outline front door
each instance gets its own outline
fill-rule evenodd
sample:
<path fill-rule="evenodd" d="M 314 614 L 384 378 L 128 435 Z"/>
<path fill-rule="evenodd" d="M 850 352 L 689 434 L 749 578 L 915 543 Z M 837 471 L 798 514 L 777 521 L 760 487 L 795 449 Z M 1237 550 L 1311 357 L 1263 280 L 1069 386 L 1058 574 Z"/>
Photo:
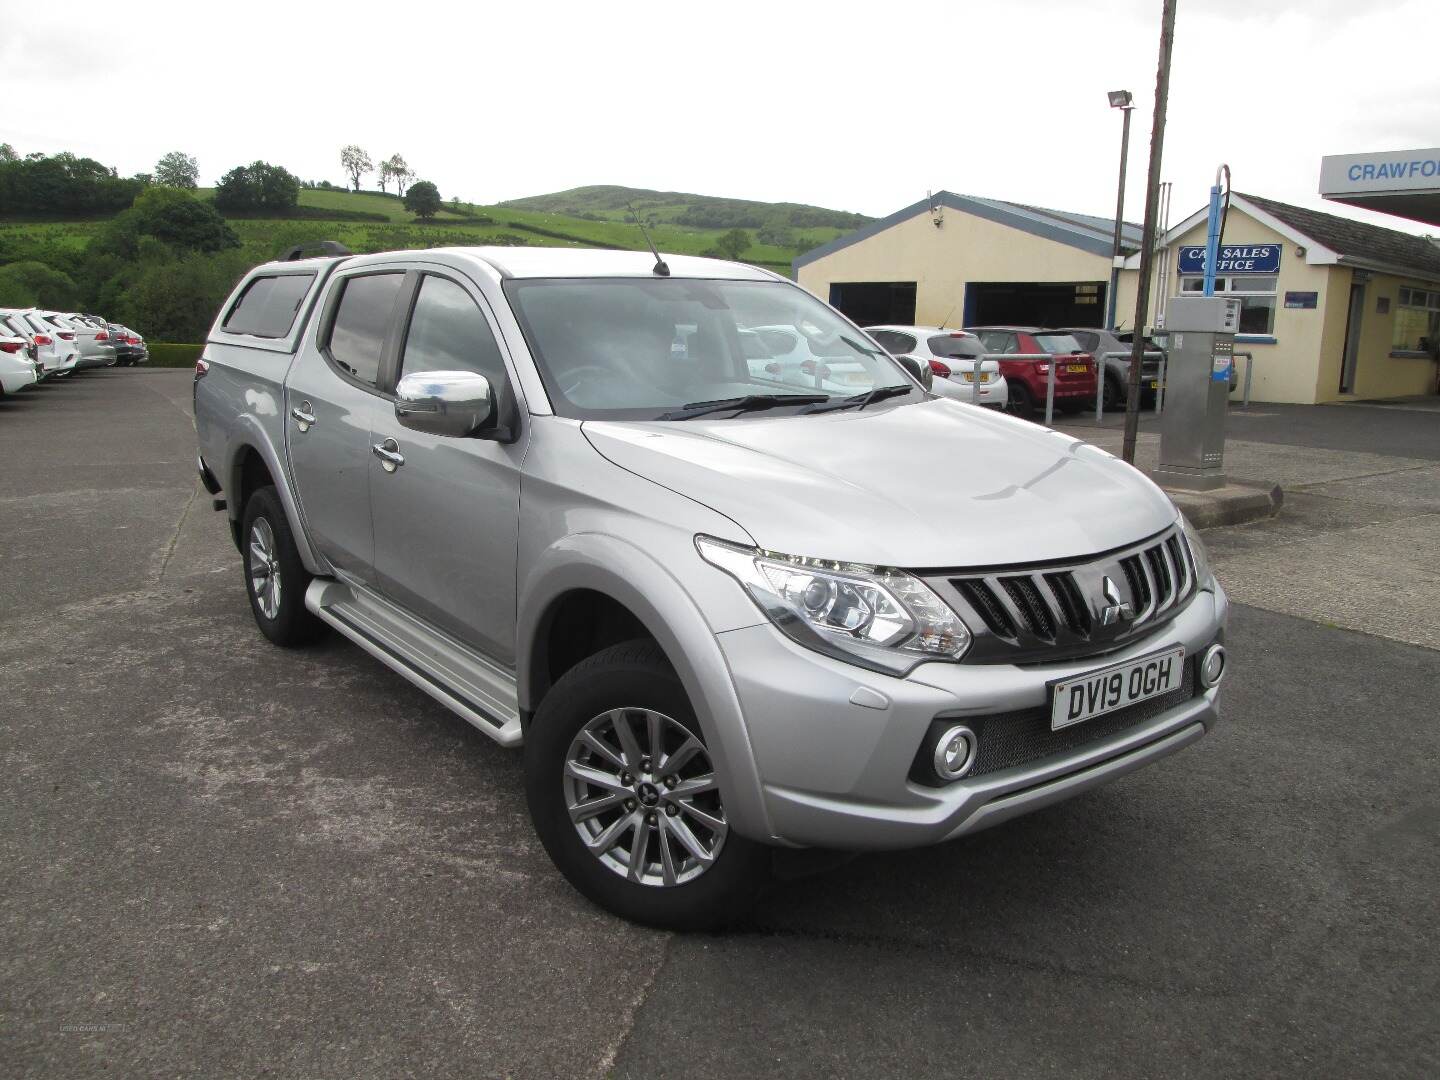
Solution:
<path fill-rule="evenodd" d="M 504 665 L 515 663 L 514 629 L 520 481 L 524 442 L 503 443 L 482 438 L 436 436 L 401 427 L 390 408 L 378 415 L 373 442 L 393 448 L 404 463 L 373 461 L 371 479 L 376 571 L 380 587 L 391 600 Z M 422 272 L 400 346 L 397 378 L 425 371 L 475 371 L 488 377 L 498 403 L 513 399 L 513 391 L 494 328 L 478 290 L 460 275 Z"/>
<path fill-rule="evenodd" d="M 370 485 L 372 428 L 380 406 L 388 406 L 377 387 L 384 345 L 405 274 L 394 271 L 338 276 L 329 288 L 320 340 L 305 340 L 286 382 L 286 430 L 292 474 L 307 531 L 316 548 L 342 575 L 370 584 L 374 578 Z"/>
<path fill-rule="evenodd" d="M 1340 385 L 1339 389 L 1341 393 L 1352 393 L 1354 388 L 1365 296 L 1365 285 L 1362 281 L 1351 284 Z"/>

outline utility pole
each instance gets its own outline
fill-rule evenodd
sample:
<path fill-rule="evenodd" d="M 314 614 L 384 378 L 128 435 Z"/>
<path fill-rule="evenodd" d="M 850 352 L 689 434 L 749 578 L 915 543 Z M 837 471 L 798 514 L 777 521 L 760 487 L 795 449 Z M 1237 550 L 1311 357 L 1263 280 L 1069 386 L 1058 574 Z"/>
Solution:
<path fill-rule="evenodd" d="M 1143 332 L 1149 305 L 1165 122 L 1177 0 L 1163 0 L 1162 22 L 1143 229 L 1138 280 L 1134 336 L 1129 374 L 1122 457 L 1133 465 L 1138 434 L 1142 358 L 1145 348 Z"/>
<path fill-rule="evenodd" d="M 1109 93 L 1110 107 L 1122 109 L 1123 117 L 1121 154 L 1120 158 L 1116 213 L 1112 249 L 1112 263 L 1107 300 L 1106 329 L 1114 331 L 1116 326 L 1117 294 L 1121 248 L 1127 164 L 1131 114 L 1133 110 L 1132 95 L 1127 91 L 1113 91 Z"/>

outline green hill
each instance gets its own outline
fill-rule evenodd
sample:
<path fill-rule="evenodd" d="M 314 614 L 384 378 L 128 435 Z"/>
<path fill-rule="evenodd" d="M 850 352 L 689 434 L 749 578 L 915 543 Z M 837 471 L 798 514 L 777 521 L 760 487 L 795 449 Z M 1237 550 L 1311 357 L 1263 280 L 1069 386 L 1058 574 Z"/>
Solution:
<path fill-rule="evenodd" d="M 396 196 L 375 191 L 350 192 L 332 188 L 301 188 L 297 212 L 283 218 L 227 217 L 240 247 L 208 252 L 171 251 L 153 239 L 128 250 L 115 247 L 114 213 L 0 220 L 0 305 L 93 309 L 134 326 L 154 341 L 200 341 L 216 309 L 241 273 L 299 243 L 335 239 L 357 253 L 472 245 L 584 247 L 645 250 L 645 238 L 623 205 L 633 200 L 651 225 L 650 232 L 662 253 L 712 255 L 729 248 L 743 260 L 788 276 L 795 255 L 827 241 L 866 219 L 820 208 L 613 188 L 590 188 L 490 206 L 450 202 L 431 222 L 416 221 Z M 213 197 L 212 189 L 194 193 L 203 200 Z"/>
<path fill-rule="evenodd" d="M 699 228 L 785 229 L 802 230 L 819 228 L 840 231 L 852 230 L 873 220 L 863 215 L 797 203 L 769 203 L 676 192 L 668 192 L 609 185 L 597 185 L 501 202 L 500 207 L 568 215 L 585 219 L 629 220 L 631 204 L 649 220 Z"/>

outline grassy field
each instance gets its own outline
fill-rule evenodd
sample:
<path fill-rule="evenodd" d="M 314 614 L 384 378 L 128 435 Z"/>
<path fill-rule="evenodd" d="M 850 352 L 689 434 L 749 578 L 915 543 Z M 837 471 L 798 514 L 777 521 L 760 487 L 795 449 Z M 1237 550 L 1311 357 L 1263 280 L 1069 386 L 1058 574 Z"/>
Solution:
<path fill-rule="evenodd" d="M 506 205 L 465 204 L 459 214 L 447 207 L 430 223 L 418 223 L 396 198 L 381 193 L 302 189 L 299 204 L 304 207 L 385 214 L 389 222 L 257 219 L 232 219 L 229 223 L 247 246 L 264 255 L 307 240 L 334 239 L 359 252 L 456 245 L 521 244 L 528 246 L 589 246 L 643 251 L 646 243 L 638 228 L 621 220 L 592 220 L 555 212 L 522 209 Z M 0 247 L 12 242 L 27 247 L 47 241 L 79 251 L 102 222 L 0 224 Z M 712 247 L 726 230 L 677 226 L 660 217 L 651 231 L 658 248 L 668 253 L 697 255 Z M 756 243 L 742 256 L 747 261 L 787 275 L 796 249 Z M 805 228 L 805 237 L 821 244 L 845 231 L 834 227 Z M 200 197 L 211 197 L 213 190 L 200 189 Z"/>

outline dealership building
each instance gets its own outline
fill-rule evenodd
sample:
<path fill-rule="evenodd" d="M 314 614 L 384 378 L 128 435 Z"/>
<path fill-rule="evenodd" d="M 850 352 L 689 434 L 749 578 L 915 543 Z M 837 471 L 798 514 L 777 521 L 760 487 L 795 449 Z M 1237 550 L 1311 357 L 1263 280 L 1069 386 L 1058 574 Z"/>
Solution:
<path fill-rule="evenodd" d="M 1253 397 L 1263 401 L 1309 403 L 1436 393 L 1435 341 L 1440 340 L 1440 241 L 1255 196 L 1233 193 L 1217 264 L 1216 291 L 1241 298 L 1243 315 L 1235 350 L 1253 355 Z M 959 326 L 1002 324 L 1097 327 L 1105 325 L 1112 264 L 1113 220 L 1001 201 L 941 192 L 798 257 L 794 265 L 798 282 L 859 322 Z M 1326 160 L 1326 172 L 1356 179 L 1342 192 L 1321 191 L 1326 196 L 1440 225 L 1440 150 L 1403 154 L 1403 167 L 1374 160 L 1388 155 Z M 1203 209 L 1166 231 L 1159 239 L 1147 326 L 1160 323 L 1169 296 L 1203 289 L 1206 213 Z M 1139 260 L 1140 227 L 1126 223 L 1122 230 L 1122 255 L 1116 292 L 1116 323 L 1122 330 L 1133 325 Z M 1386 190 L 1378 181 L 1410 185 Z"/>

